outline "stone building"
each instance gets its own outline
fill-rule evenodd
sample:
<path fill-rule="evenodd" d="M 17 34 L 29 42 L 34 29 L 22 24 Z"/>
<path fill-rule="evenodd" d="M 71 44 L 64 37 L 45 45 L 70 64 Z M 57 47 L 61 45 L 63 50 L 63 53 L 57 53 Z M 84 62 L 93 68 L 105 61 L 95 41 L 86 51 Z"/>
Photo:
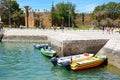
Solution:
<path fill-rule="evenodd" d="M 51 12 L 35 12 L 31 11 L 33 12 L 29 12 L 28 19 L 28 27 L 31 28 L 49 28 L 51 26 L 50 13 Z M 27 21 L 25 21 L 25 25 L 27 26 Z M 27 20 L 27 17 L 25 17 L 25 20 Z"/>
<path fill-rule="evenodd" d="M 41 12 L 37 12 L 31 11 L 33 12 L 29 12 L 28 19 L 28 27 L 31 28 L 37 28 L 35 27 L 40 28 L 50 28 L 51 24 L 52 25 L 51 21 L 50 12 L 48 11 Z M 93 19 L 92 18 L 90 14 L 85 14 L 84 23 L 84 25 L 92 26 Z M 78 14 L 75 19 L 75 22 L 76 26 L 83 26 L 82 22 L 82 18 L 81 14 Z M 27 27 L 27 17 L 25 17 L 25 21 L 26 19 L 25 24 Z"/>
<path fill-rule="evenodd" d="M 28 25 L 30 28 L 34 28 L 35 26 L 35 13 L 33 12 L 29 12 L 28 21 Z"/>

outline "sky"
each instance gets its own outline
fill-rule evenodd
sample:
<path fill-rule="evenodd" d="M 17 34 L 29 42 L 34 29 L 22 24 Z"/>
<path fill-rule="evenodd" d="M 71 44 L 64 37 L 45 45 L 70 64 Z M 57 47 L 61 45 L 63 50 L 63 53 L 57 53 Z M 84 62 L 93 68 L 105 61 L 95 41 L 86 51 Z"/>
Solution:
<path fill-rule="evenodd" d="M 120 3 L 120 0 L 16 0 L 18 3 L 21 9 L 22 7 L 24 10 L 24 6 L 30 6 L 31 8 L 31 9 L 35 10 L 35 9 L 39 10 L 38 9 L 41 11 L 45 10 L 43 9 L 50 10 L 51 9 L 52 3 L 53 1 L 54 5 L 60 2 L 69 2 L 73 3 L 76 7 L 76 12 L 84 12 L 88 13 L 93 11 L 95 7 L 99 5 L 106 4 L 109 2 L 115 2 Z"/>

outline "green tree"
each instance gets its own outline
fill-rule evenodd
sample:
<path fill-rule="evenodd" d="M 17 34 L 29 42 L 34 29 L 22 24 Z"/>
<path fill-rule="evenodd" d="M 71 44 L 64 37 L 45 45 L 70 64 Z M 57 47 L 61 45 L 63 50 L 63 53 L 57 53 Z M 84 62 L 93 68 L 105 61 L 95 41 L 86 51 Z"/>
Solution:
<path fill-rule="evenodd" d="M 54 8 L 52 6 L 51 13 L 51 14 L 55 16 L 52 16 L 53 25 L 54 24 L 55 24 L 59 26 L 72 26 L 73 22 L 74 24 L 75 14 L 75 5 L 73 5 L 73 4 L 69 2 L 67 3 L 62 2 L 57 4 L 56 5 Z"/>
<path fill-rule="evenodd" d="M 52 22 L 51 26 L 58 24 L 57 23 L 57 13 L 56 15 L 54 4 L 52 2 L 51 14 L 51 24 Z"/>
<path fill-rule="evenodd" d="M 107 20 L 107 22 L 111 22 L 109 21 L 111 18 L 112 20 L 116 20 L 116 19 L 120 18 L 120 3 L 116 3 L 116 2 L 110 2 L 106 4 L 100 5 L 99 6 L 95 7 L 95 8 L 92 14 L 92 17 L 98 21 L 98 26 L 100 26 L 100 24 L 102 20 Z M 110 24 L 111 24 L 111 26 L 114 25 L 112 23 L 108 24 L 110 26 Z M 109 20 L 108 19 L 109 19 Z"/>
<path fill-rule="evenodd" d="M 119 17 L 120 17 L 120 3 L 111 2 L 106 5 L 107 7 L 107 16 L 110 18 L 115 20 L 116 19 Z"/>
<path fill-rule="evenodd" d="M 12 16 L 12 20 L 14 23 L 13 22 L 14 26 L 15 27 L 19 27 L 21 23 L 23 26 L 25 21 L 24 20 L 24 16 L 23 11 L 16 11 Z"/>
<path fill-rule="evenodd" d="M 112 2 L 107 3 L 109 4 L 104 4 L 100 6 L 95 7 L 94 11 L 93 12 L 93 17 L 96 18 L 105 19 L 106 18 L 117 19 L 119 17 L 120 19 L 120 3 Z"/>
<path fill-rule="evenodd" d="M 17 26 L 19 26 L 18 21 L 19 20 L 24 17 L 19 15 L 17 16 L 18 13 L 20 12 L 21 14 L 23 14 L 22 10 L 19 8 L 19 4 L 15 0 L 2 0 L 0 2 L 2 4 L 2 7 L 0 7 L 1 10 L 0 11 L 1 11 L 0 13 L 1 13 L 1 18 L 2 18 L 2 20 L 5 24 L 13 25 L 13 24 L 16 24 Z M 19 23 L 22 23 L 19 21 Z M 18 19 L 18 18 L 20 18 Z M 15 15 L 16 15 L 16 16 Z M 16 17 L 17 17 L 17 18 Z"/>

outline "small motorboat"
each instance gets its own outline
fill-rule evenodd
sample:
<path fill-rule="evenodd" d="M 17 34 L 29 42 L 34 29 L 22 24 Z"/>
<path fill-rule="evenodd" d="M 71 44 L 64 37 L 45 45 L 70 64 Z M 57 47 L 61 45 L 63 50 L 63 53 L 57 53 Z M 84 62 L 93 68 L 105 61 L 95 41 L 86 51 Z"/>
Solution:
<path fill-rule="evenodd" d="M 50 45 L 46 44 L 33 44 L 34 48 L 38 49 L 45 48 L 46 48 Z"/>
<path fill-rule="evenodd" d="M 2 41 L 4 34 L 5 30 L 3 29 L 4 23 L 0 21 L 0 43 Z"/>
<path fill-rule="evenodd" d="M 107 57 L 103 55 L 99 55 L 101 56 L 97 56 L 86 58 L 75 60 L 72 61 L 72 63 L 70 63 L 70 67 L 72 70 L 76 70 L 75 71 L 84 69 L 89 68 L 95 67 L 100 65 L 104 63 L 105 64 L 107 64 Z"/>
<path fill-rule="evenodd" d="M 66 62 L 71 63 L 72 60 L 76 60 L 86 58 L 91 57 L 95 54 L 89 53 L 85 53 L 83 54 L 75 55 L 63 57 L 57 58 L 55 57 L 51 58 L 51 61 L 54 66 L 59 65 L 64 65 Z"/>
<path fill-rule="evenodd" d="M 42 54 L 46 56 L 51 57 L 55 56 L 55 55 L 58 53 L 50 48 L 52 47 L 47 47 L 49 48 L 41 48 L 41 50 L 40 50 Z"/>

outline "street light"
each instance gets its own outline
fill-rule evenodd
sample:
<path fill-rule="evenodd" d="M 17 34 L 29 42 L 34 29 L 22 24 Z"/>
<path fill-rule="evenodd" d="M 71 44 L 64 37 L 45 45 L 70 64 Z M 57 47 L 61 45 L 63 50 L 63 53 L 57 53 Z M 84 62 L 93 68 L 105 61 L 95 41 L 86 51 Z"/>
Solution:
<path fill-rule="evenodd" d="M 62 17 L 62 26 L 61 27 L 65 26 L 64 25 L 64 17 Z"/>
<path fill-rule="evenodd" d="M 69 12 L 69 28 L 70 26 L 70 17 L 71 19 L 70 13 L 70 9 Z"/>

